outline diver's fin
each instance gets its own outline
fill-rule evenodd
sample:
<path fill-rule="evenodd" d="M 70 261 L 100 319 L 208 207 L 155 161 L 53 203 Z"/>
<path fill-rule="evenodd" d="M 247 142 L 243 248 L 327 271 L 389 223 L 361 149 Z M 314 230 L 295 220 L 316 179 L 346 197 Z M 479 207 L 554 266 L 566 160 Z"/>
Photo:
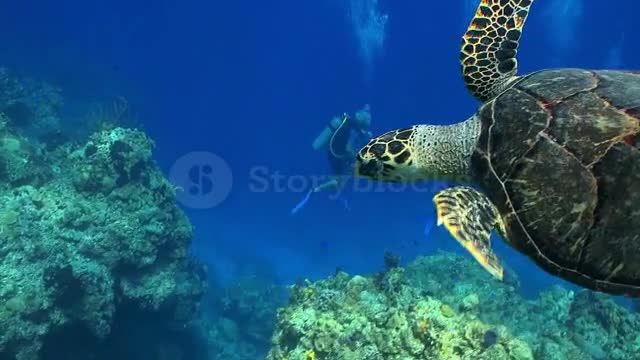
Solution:
<path fill-rule="evenodd" d="M 459 186 L 439 191 L 433 199 L 437 208 L 437 225 L 443 225 L 460 244 L 490 273 L 499 280 L 503 279 L 503 268 L 490 246 L 490 238 L 492 230 L 501 221 L 497 209 L 485 195 L 474 189 L 463 186 Z"/>
<path fill-rule="evenodd" d="M 311 195 L 313 192 L 313 190 L 309 190 L 311 191 L 308 191 L 304 198 L 291 210 L 291 215 L 293 215 L 295 214 L 306 205 L 309 200 Z"/>

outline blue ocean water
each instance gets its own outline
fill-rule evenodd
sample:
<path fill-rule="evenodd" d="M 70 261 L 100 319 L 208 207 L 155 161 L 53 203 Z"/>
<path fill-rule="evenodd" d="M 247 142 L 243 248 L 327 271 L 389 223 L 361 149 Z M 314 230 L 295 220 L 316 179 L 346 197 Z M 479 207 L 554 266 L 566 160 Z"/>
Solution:
<path fill-rule="evenodd" d="M 373 134 L 418 123 L 448 124 L 467 119 L 479 105 L 464 89 L 458 62 L 460 40 L 478 1 L 393 1 L 385 0 L 247 1 L 160 0 L 151 2 L 112 0 L 49 2 L 27 0 L 3 3 L 0 15 L 0 65 L 59 86 L 64 97 L 63 118 L 75 120 L 88 101 L 123 96 L 137 115 L 135 123 L 155 141 L 154 158 L 167 177 L 180 170 L 191 185 L 181 205 L 194 227 L 191 254 L 208 266 L 212 282 L 221 286 L 232 283 L 239 272 L 254 271 L 278 284 L 291 284 L 302 279 L 318 280 L 331 275 L 339 268 L 355 275 L 381 271 L 385 250 L 399 254 L 402 263 L 443 250 L 469 256 L 441 227 L 434 226 L 433 190 L 442 184 L 429 183 L 417 190 L 372 186 L 354 191 L 350 185 L 338 196 L 331 192 L 315 193 L 294 216 L 290 212 L 319 180 L 331 175 L 325 151 L 314 151 L 310 144 L 331 118 L 370 105 Z M 612 68 L 638 68 L 637 17 L 640 7 L 637 1 L 538 0 L 528 20 L 519 52 L 520 73 L 555 67 Z M 532 298 L 555 283 L 575 287 L 547 274 L 497 238 L 493 241 L 498 254 L 521 279 L 525 295 Z"/>

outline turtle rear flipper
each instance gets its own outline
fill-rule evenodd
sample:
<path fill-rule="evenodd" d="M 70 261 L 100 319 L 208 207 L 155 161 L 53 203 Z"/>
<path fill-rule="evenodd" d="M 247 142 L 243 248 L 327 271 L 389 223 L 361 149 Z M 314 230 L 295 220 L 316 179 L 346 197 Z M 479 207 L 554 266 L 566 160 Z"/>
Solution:
<path fill-rule="evenodd" d="M 443 225 L 458 242 L 491 274 L 499 280 L 503 280 L 503 268 L 498 258 L 490 247 L 490 239 L 491 233 L 495 226 L 501 224 L 500 216 L 496 208 L 485 195 L 469 187 L 460 186 L 446 189 L 437 193 L 433 200 L 437 206 L 438 225 Z"/>
<path fill-rule="evenodd" d="M 465 85 L 475 98 L 483 102 L 490 100 L 507 88 L 517 73 L 517 61 L 516 56 L 523 27 L 533 0 L 482 0 L 462 40 L 460 58 Z"/>

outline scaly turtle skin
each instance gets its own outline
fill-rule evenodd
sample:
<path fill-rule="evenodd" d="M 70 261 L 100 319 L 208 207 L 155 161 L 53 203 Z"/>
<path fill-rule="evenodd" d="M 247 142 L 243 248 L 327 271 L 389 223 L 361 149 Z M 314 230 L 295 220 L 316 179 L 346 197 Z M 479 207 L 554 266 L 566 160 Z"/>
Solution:
<path fill-rule="evenodd" d="M 543 71 L 525 78 L 481 108 L 477 115 L 482 123 L 481 135 L 471 160 L 473 178 L 497 207 L 506 228 L 504 236 L 512 246 L 529 256 L 547 271 L 583 286 L 616 294 L 640 294 L 640 152 L 634 138 L 640 130 L 640 74 L 620 71 L 591 71 L 564 69 Z"/>
<path fill-rule="evenodd" d="M 523 253 L 548 272 L 587 288 L 612 294 L 640 297 L 640 150 L 636 138 L 640 132 L 640 72 L 572 69 L 545 70 L 518 77 L 515 57 L 522 27 L 533 0 L 483 0 L 463 39 L 461 60 L 465 83 L 471 94 L 485 103 L 466 121 L 447 126 L 422 125 L 391 131 L 373 139 L 358 153 L 355 174 L 382 181 L 407 182 L 444 178 L 471 182 L 479 188 L 460 186 L 441 191 L 434 197 L 439 223 L 445 226 L 457 241 L 469 251 L 480 264 L 496 278 L 503 279 L 502 264 L 491 248 L 490 233 L 495 228 L 509 245 Z"/>

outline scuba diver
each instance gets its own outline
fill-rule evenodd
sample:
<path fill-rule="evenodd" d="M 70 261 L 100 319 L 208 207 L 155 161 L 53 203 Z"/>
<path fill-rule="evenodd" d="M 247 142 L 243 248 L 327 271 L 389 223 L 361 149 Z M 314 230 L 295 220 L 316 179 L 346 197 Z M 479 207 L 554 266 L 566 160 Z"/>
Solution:
<path fill-rule="evenodd" d="M 356 154 L 358 149 L 357 144 L 364 141 L 368 141 L 371 137 L 371 133 L 369 130 L 371 123 L 370 107 L 367 103 L 364 107 L 356 112 L 353 118 L 346 113 L 339 117 L 332 118 L 320 134 L 315 139 L 312 144 L 312 148 L 317 151 L 326 148 L 329 164 L 331 168 L 332 174 L 331 178 L 315 187 L 308 192 L 303 200 L 290 212 L 294 214 L 306 204 L 312 194 L 314 193 L 332 189 L 339 190 L 347 179 L 352 173 L 352 169 Z"/>

